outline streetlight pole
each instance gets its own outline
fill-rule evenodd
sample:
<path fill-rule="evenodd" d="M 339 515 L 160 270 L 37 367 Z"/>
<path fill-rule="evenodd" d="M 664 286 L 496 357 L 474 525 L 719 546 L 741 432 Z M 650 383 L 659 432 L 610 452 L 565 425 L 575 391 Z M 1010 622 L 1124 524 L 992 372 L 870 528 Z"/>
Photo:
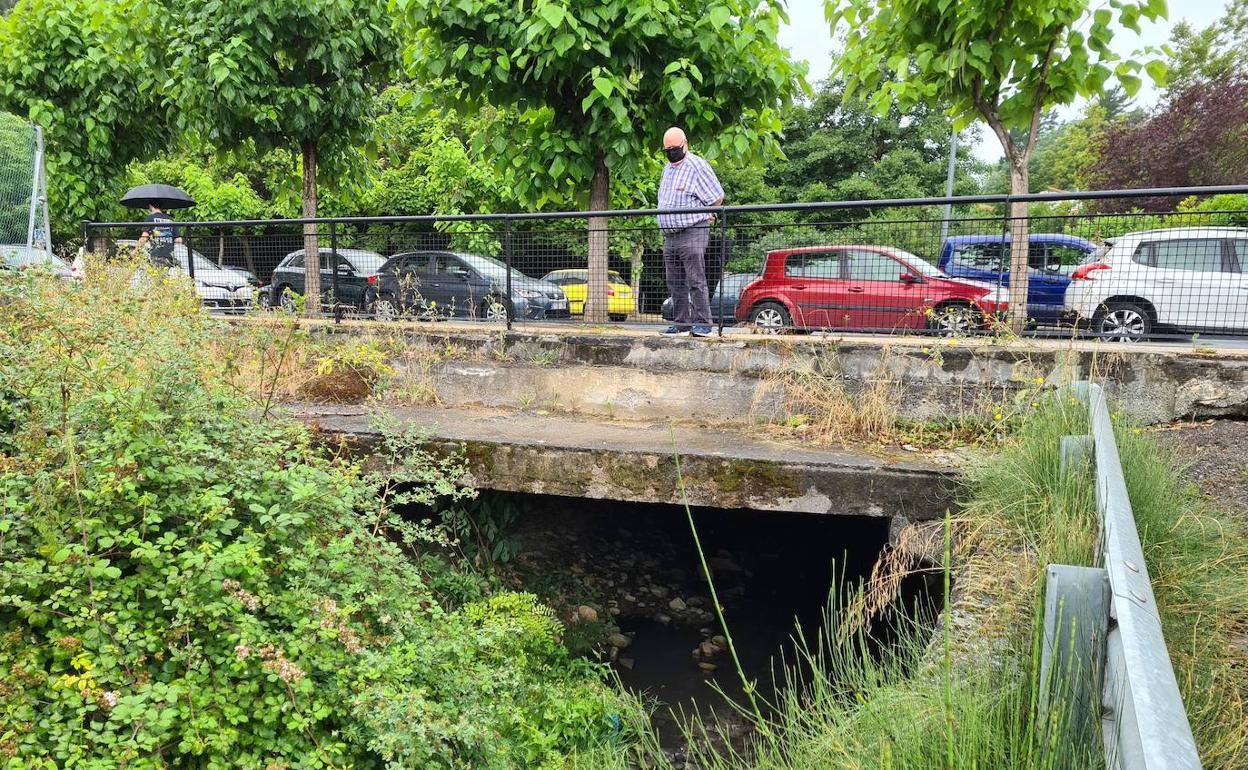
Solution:
<path fill-rule="evenodd" d="M 947 198 L 952 197 L 956 166 L 958 134 L 956 130 L 951 133 L 951 140 L 945 194 Z M 945 203 L 941 231 L 941 244 L 947 239 L 951 216 L 951 203 Z"/>

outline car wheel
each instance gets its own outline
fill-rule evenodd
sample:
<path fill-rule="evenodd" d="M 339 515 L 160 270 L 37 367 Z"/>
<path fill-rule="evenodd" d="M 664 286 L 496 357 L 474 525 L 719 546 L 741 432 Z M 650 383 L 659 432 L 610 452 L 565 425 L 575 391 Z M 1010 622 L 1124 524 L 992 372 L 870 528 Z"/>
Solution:
<path fill-rule="evenodd" d="M 293 313 L 297 312 L 297 307 L 293 290 L 288 286 L 283 286 L 278 289 L 278 293 L 280 298 L 279 303 L 282 310 L 288 313 Z"/>
<path fill-rule="evenodd" d="M 609 320 L 613 322 L 624 322 L 627 318 L 627 314 L 609 314 Z"/>
<path fill-rule="evenodd" d="M 961 304 L 941 306 L 935 309 L 929 323 L 931 329 L 943 336 L 949 336 L 966 335 L 982 328 L 982 317 L 978 310 L 970 306 Z"/>
<path fill-rule="evenodd" d="M 1149 335 L 1152 325 L 1151 316 L 1147 309 L 1135 303 L 1115 302 L 1106 305 L 1099 309 L 1093 319 L 1092 330 L 1102 339 L 1121 342 L 1134 342 L 1142 340 Z"/>
<path fill-rule="evenodd" d="M 763 333 L 777 334 L 792 327 L 792 320 L 790 314 L 784 306 L 776 302 L 763 302 L 752 309 L 749 315 L 749 322 Z"/>
<path fill-rule="evenodd" d="M 376 319 L 382 321 L 396 321 L 399 317 L 400 313 L 393 300 L 389 298 L 380 298 L 373 303 L 372 311 Z"/>
<path fill-rule="evenodd" d="M 267 289 L 257 293 L 257 307 L 262 311 L 268 311 L 272 309 L 271 292 Z"/>
<path fill-rule="evenodd" d="M 506 323 L 508 319 L 508 315 L 506 306 L 502 300 L 496 296 L 487 296 L 482 301 L 478 309 L 478 317 L 490 323 Z"/>

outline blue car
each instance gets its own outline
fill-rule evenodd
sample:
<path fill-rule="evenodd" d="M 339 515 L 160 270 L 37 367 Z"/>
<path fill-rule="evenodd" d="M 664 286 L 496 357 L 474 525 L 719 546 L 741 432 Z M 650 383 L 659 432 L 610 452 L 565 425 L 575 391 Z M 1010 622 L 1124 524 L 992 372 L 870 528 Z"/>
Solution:
<path fill-rule="evenodd" d="M 1064 308 L 1064 297 L 1072 272 L 1084 258 L 1096 251 L 1096 244 L 1072 235 L 1038 233 L 1029 235 L 1028 318 L 1038 324 L 1058 324 Z M 938 262 L 939 268 L 952 277 L 975 280 L 1003 286 L 1009 286 L 1009 240 L 1006 235 L 951 236 L 944 242 Z"/>

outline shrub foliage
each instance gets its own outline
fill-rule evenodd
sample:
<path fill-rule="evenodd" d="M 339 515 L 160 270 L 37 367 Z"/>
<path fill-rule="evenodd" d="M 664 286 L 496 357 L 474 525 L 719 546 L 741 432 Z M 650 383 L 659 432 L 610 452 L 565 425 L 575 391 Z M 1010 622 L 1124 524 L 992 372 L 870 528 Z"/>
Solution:
<path fill-rule="evenodd" d="M 604 740 L 617 704 L 589 663 L 571 660 L 558 641 L 559 626 L 531 596 L 505 593 L 459 604 L 441 604 L 431 585 L 449 582 L 432 559 L 409 559 L 410 537 L 387 537 L 374 484 L 356 463 L 324 456 L 301 427 L 257 419 L 262 410 L 227 386 L 205 351 L 217 330 L 186 287 L 114 268 L 94 270 L 85 285 L 60 286 L 50 278 L 27 277 L 0 285 L 0 723 L 0 762 L 12 767 L 204 767 L 307 768 L 563 766 L 566 757 Z M 450 488 L 446 465 L 419 463 L 431 488 Z"/>

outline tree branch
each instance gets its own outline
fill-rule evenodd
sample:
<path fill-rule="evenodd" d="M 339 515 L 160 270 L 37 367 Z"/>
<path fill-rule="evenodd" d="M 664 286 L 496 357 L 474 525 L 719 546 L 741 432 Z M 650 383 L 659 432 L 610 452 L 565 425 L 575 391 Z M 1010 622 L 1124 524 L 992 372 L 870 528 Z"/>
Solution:
<path fill-rule="evenodd" d="M 1027 142 L 1023 154 L 1023 159 L 1029 159 L 1038 137 L 1039 126 L 1043 110 L 1044 100 L 1049 91 L 1047 79 L 1058 37 L 1062 34 L 1064 27 L 1059 27 L 1050 43 L 1045 55 L 1041 68 L 1035 101 L 1033 107 Z"/>
<path fill-rule="evenodd" d="M 976 75 L 972 82 L 972 97 L 976 108 L 998 138 L 1008 159 L 1012 164 L 1015 154 L 1015 149 L 1007 131 L 997 113 L 997 107 L 995 103 L 989 103 L 983 95 L 983 80 L 982 75 Z"/>

